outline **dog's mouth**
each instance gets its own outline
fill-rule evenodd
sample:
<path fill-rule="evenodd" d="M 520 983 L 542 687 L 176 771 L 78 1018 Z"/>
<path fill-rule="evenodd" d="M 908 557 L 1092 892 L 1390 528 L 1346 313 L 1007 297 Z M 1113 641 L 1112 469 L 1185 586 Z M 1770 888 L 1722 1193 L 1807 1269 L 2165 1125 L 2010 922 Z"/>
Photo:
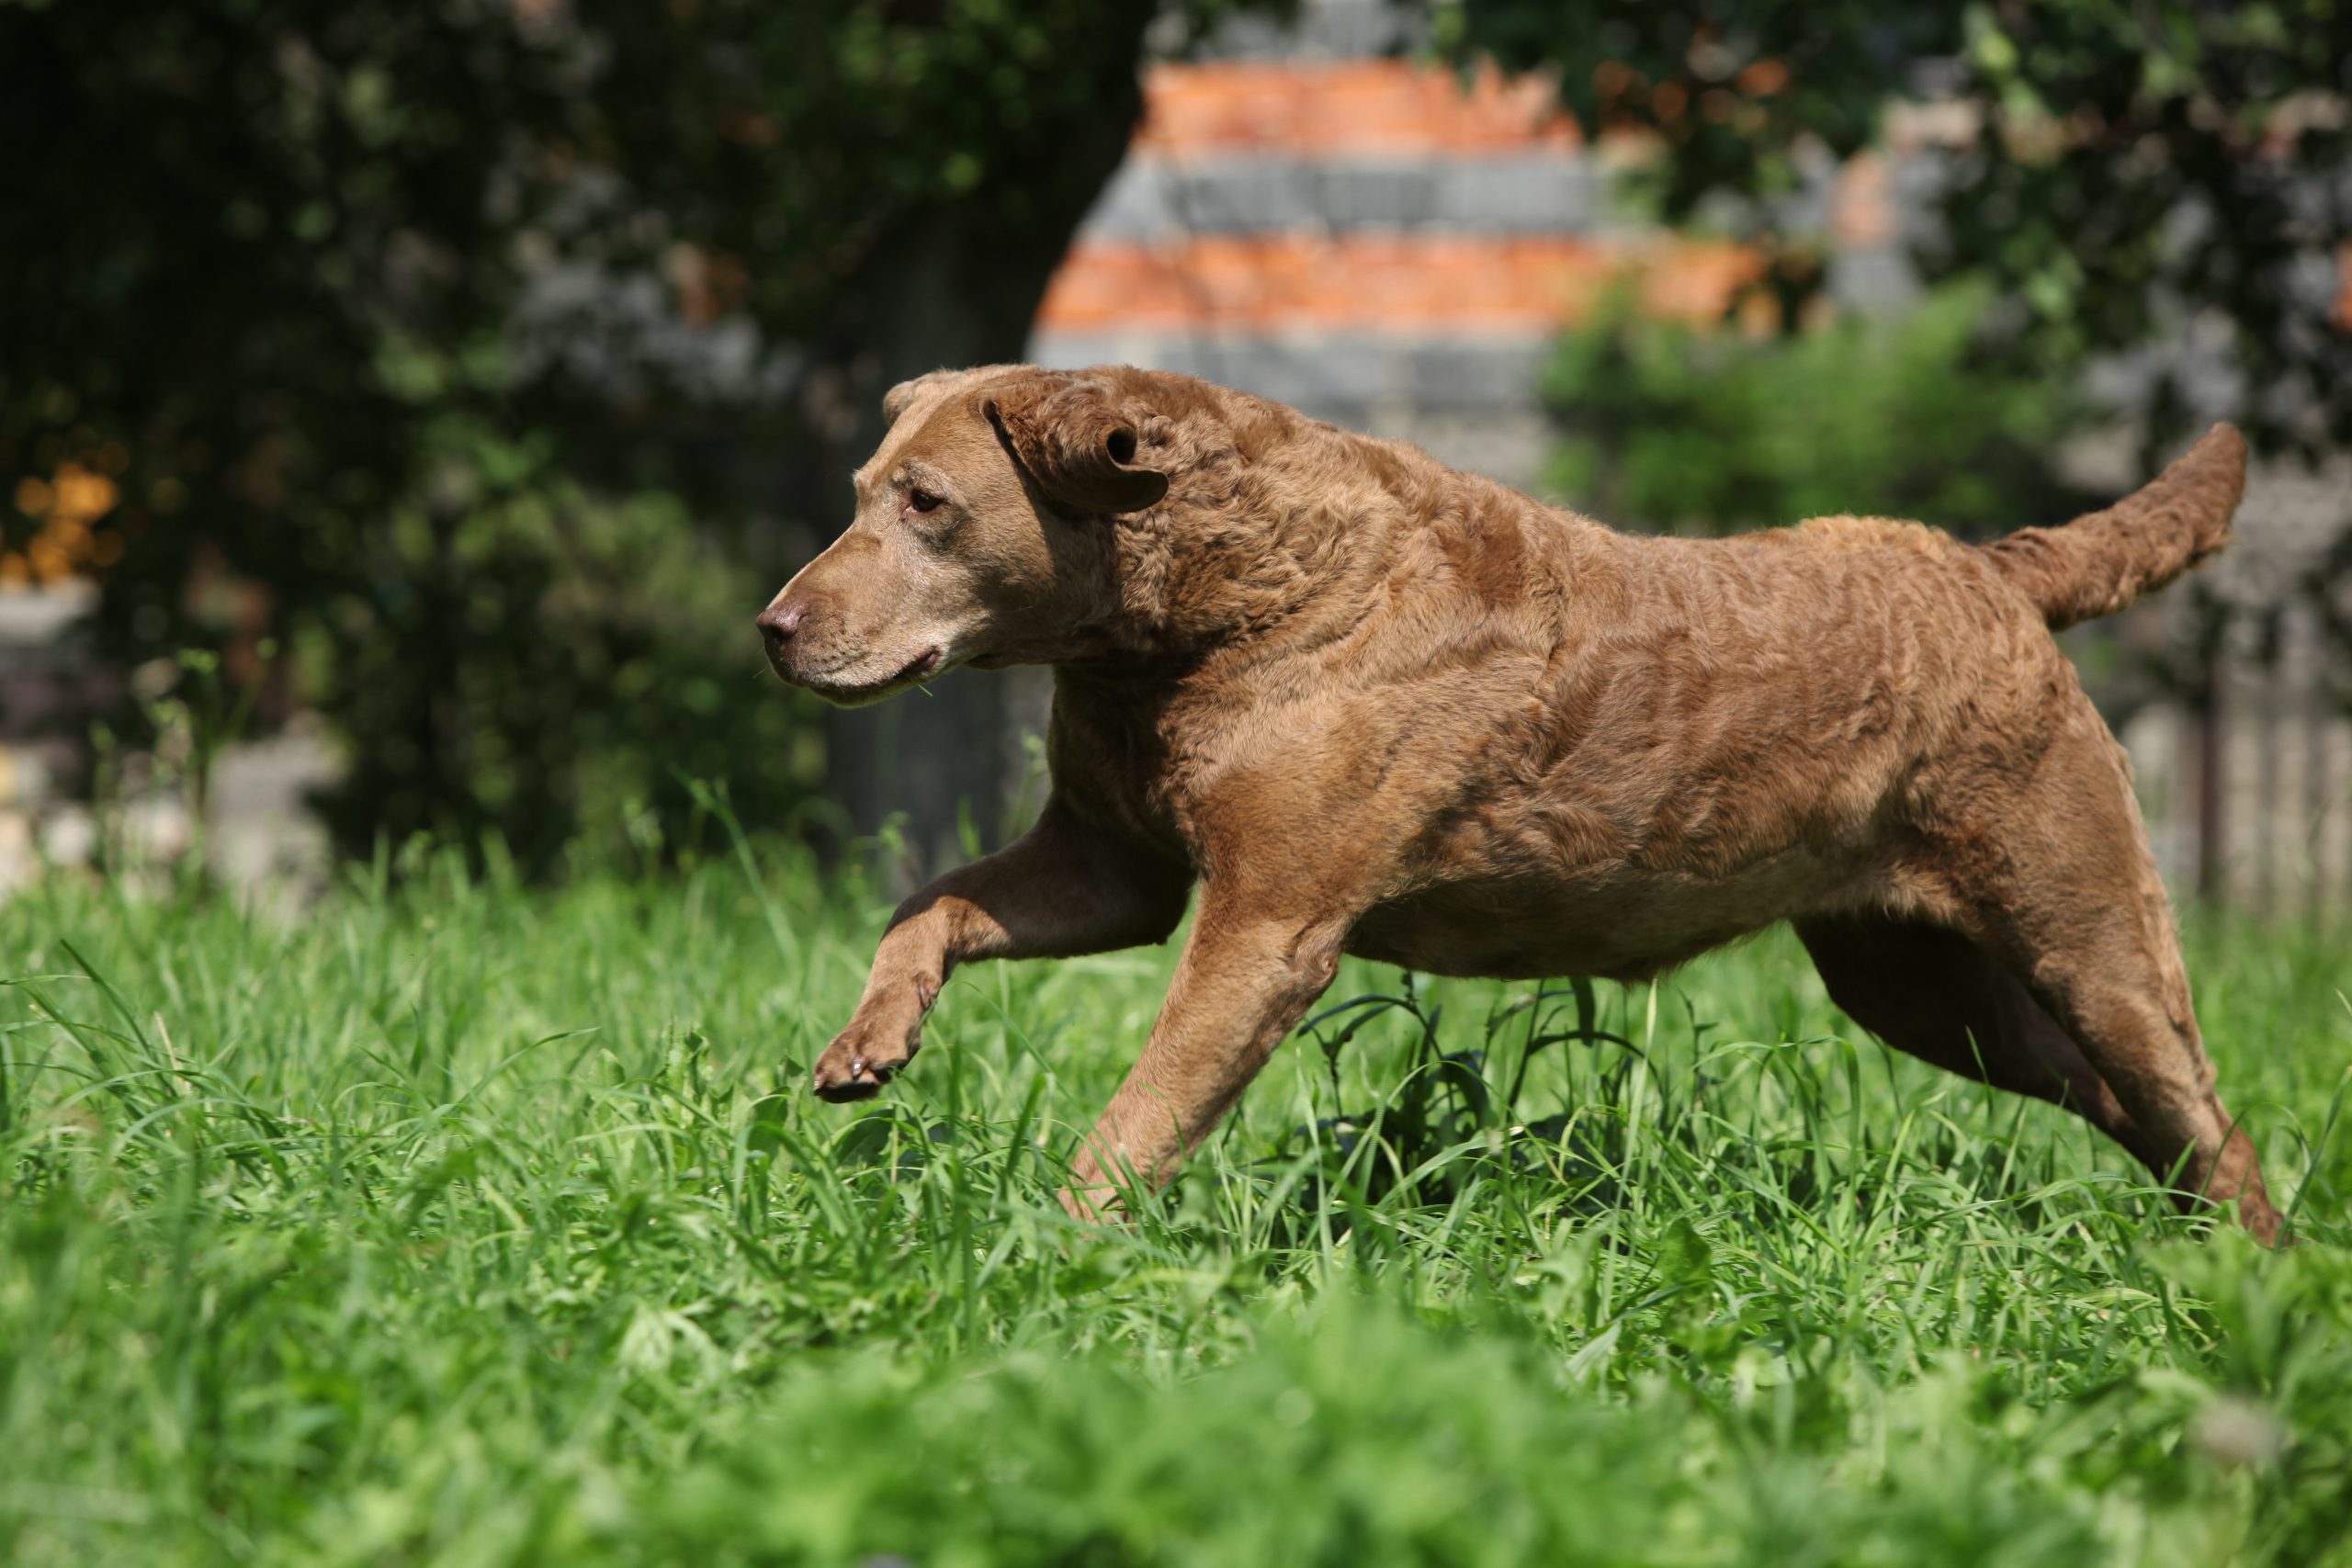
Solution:
<path fill-rule="evenodd" d="M 854 706 L 876 702 L 940 671 L 944 662 L 944 649 L 934 646 L 922 651 L 888 677 L 873 682 L 839 682 L 827 675 L 799 675 L 796 682 L 835 705 Z"/>

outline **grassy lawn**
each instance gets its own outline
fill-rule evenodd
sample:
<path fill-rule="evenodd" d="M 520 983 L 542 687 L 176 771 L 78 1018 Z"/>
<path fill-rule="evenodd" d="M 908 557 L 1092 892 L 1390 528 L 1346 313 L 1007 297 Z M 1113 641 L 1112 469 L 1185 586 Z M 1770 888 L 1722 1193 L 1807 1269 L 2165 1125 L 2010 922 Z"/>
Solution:
<path fill-rule="evenodd" d="M 2310 1245 L 2278 1257 L 2173 1217 L 2126 1158 L 2069 1117 L 1937 1074 L 1853 1035 L 1789 939 L 1772 936 L 1637 990 L 1420 982 L 1351 963 L 1316 1028 L 1291 1046 L 1161 1208 L 1118 1231 L 1075 1230 L 1052 1201 L 1064 1154 L 1141 1046 L 1172 954 L 967 969 L 945 992 L 917 1067 L 880 1103 L 837 1110 L 804 1092 L 804 1067 L 848 1015 L 886 909 L 879 897 L 768 853 L 657 883 L 598 876 L 539 895 L 431 867 L 391 892 L 365 876 L 291 920 L 52 883 L 0 908 L 0 1562 L 82 1563 L 2297 1563 L 2352 1560 L 2352 1125 L 2330 1128 L 2352 1064 L 2352 971 L 2339 933 L 2199 922 L 2190 964 L 2222 1080 Z"/>

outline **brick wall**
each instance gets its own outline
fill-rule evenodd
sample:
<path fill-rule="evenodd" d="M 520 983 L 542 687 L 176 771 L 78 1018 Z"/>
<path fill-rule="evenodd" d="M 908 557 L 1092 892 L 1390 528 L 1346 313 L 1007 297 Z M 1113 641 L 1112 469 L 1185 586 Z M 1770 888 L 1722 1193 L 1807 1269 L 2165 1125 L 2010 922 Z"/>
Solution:
<path fill-rule="evenodd" d="M 1586 141 L 1541 81 L 1453 73 L 1404 58 L 1411 43 L 1378 0 L 1319 0 L 1290 32 L 1250 22 L 1227 29 L 1202 60 L 1156 64 L 1146 74 L 1147 117 L 1127 162 L 1097 205 L 1046 298 L 1032 355 L 1050 365 L 1123 361 L 1188 371 L 1283 400 L 1340 423 L 1419 440 L 1442 457 L 1521 484 L 1535 482 L 1548 439 L 1533 386 L 1558 331 L 1589 313 L 1611 278 L 1629 272 L 1647 310 L 1713 320 L 1757 265 L 1741 247 L 1655 230 L 1611 208 L 1610 167 L 1636 150 Z M 1827 228 L 1831 197 L 1847 264 L 1832 287 L 1901 292 L 1908 283 L 1871 260 L 1896 255 L 1900 236 L 1883 168 L 1840 191 L 1827 181 L 1813 194 Z"/>

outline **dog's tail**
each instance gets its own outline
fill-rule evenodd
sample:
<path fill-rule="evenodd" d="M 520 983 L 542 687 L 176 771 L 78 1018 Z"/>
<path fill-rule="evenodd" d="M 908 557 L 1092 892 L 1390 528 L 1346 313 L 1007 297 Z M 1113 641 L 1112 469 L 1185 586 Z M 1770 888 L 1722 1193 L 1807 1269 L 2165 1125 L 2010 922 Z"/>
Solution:
<path fill-rule="evenodd" d="M 2029 527 L 1982 547 L 2000 569 L 2040 607 L 2052 630 L 2115 613 L 2222 550 L 2229 543 L 2231 520 L 2244 491 L 2246 444 L 2233 424 L 2220 423 L 2154 480 L 2113 505 L 2056 527 Z"/>

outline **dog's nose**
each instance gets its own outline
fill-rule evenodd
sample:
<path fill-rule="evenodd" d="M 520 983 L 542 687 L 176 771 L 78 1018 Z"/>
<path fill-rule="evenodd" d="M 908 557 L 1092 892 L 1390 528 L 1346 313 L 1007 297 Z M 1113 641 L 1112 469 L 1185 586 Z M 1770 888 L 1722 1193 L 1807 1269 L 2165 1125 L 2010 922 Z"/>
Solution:
<path fill-rule="evenodd" d="M 756 618 L 771 656 L 779 655 L 803 622 L 806 613 L 804 605 L 797 603 L 782 602 L 772 604 Z"/>

